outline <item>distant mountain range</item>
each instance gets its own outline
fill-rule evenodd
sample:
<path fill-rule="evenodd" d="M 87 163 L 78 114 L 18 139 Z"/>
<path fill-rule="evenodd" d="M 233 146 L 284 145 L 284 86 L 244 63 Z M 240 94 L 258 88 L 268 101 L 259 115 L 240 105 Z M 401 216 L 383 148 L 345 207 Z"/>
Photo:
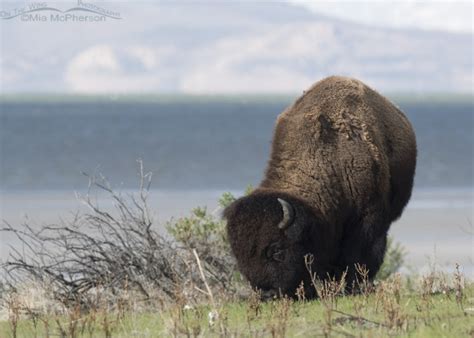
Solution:
<path fill-rule="evenodd" d="M 3 93 L 32 92 L 122 93 L 126 92 L 167 93 L 291 93 L 300 92 L 318 79 L 331 74 L 354 76 L 385 92 L 473 92 L 473 35 L 435 31 L 401 30 L 364 26 L 314 14 L 302 7 L 284 3 L 230 3 L 221 1 L 193 3 L 127 4 L 101 3 L 106 9 L 121 13 L 122 20 L 108 19 L 104 22 L 43 22 L 23 21 L 19 18 L 1 21 L 2 43 L 0 63 L 1 89 Z"/>

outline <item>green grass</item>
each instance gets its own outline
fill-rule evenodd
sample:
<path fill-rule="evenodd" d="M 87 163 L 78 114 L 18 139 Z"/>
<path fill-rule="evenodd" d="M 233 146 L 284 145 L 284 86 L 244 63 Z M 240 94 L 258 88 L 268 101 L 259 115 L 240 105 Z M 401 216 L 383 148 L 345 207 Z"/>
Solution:
<path fill-rule="evenodd" d="M 284 337 L 348 336 L 379 337 L 393 336 L 412 337 L 468 337 L 474 335 L 474 284 L 468 282 L 460 294 L 458 289 L 453 288 L 427 293 L 420 290 L 410 290 L 407 282 L 397 289 L 396 279 L 391 281 L 383 282 L 372 292 L 355 296 L 330 297 L 324 300 L 302 301 L 276 300 L 263 303 L 253 297 L 246 301 L 236 301 L 222 304 L 217 306 L 218 319 L 211 325 L 209 321 L 209 314 L 212 310 L 211 305 L 198 305 L 189 309 L 183 304 L 167 304 L 160 310 L 149 310 L 142 312 L 135 312 L 131 309 L 116 311 L 96 311 L 81 315 L 73 312 L 68 316 L 47 316 L 33 320 L 31 316 L 25 315 L 17 323 L 17 337 L 41 337 L 60 336 L 60 326 L 67 337 L 152 337 L 175 336 L 243 336 L 260 337 L 265 336 Z M 11 321 L 2 321 L 0 325 L 0 337 L 13 337 Z"/>
<path fill-rule="evenodd" d="M 236 296 L 242 292 L 250 292 L 248 285 L 236 276 L 224 274 L 219 283 L 213 282 L 211 270 L 201 270 L 201 263 L 206 258 L 225 257 L 231 253 L 225 235 L 225 223 L 202 208 L 195 208 L 191 215 L 167 224 L 168 233 L 176 242 L 192 251 L 195 257 L 187 260 L 186 268 L 178 271 L 183 278 L 167 280 L 173 286 L 165 301 L 161 283 L 156 283 L 155 274 L 140 276 L 147 279 L 142 282 L 152 300 L 140 301 L 145 296 L 125 277 L 115 288 L 106 283 L 74 293 L 67 283 L 51 283 L 43 271 L 51 272 L 51 266 L 33 271 L 44 278 L 38 278 L 28 267 L 26 275 L 5 287 L 0 282 L 0 316 L 7 311 L 8 320 L 0 321 L 0 338 L 35 337 L 318 337 L 387 337 L 391 336 L 410 337 L 474 337 L 474 283 L 465 279 L 458 264 L 451 275 L 437 271 L 436 265 L 432 263 L 432 272 L 424 276 L 401 276 L 395 273 L 404 262 L 404 248 L 390 239 L 383 266 L 374 286 L 367 281 L 367 270 L 360 268 L 359 295 L 339 295 L 344 288 L 344 281 L 313 281 L 321 298 L 313 301 L 292 301 L 284 299 L 261 302 L 258 295 L 250 293 L 243 301 Z M 119 198 L 126 211 L 120 221 L 137 227 L 128 229 L 141 229 L 138 225 L 148 223 L 142 211 L 147 208 L 127 208 L 127 201 Z M 235 199 L 231 194 L 224 194 L 219 202 L 223 208 Z M 76 271 L 87 268 L 89 260 L 77 262 Z M 61 243 L 63 232 L 59 231 L 51 239 Z M 74 235 L 81 240 L 88 237 L 75 230 Z M 102 214 L 99 208 L 96 213 L 88 216 L 95 219 Z M 115 246 L 119 252 L 128 252 L 126 247 Z M 97 276 L 93 274 L 86 276 L 95 282 Z M 222 264 L 236 264 L 223 258 Z M 111 261 L 111 270 L 117 266 L 116 261 Z M 188 273 L 189 267 L 194 267 L 195 274 Z M 62 276 L 63 269 L 54 270 Z M 201 275 L 197 277 L 196 265 Z M 139 242 L 141 248 L 145 240 Z"/>

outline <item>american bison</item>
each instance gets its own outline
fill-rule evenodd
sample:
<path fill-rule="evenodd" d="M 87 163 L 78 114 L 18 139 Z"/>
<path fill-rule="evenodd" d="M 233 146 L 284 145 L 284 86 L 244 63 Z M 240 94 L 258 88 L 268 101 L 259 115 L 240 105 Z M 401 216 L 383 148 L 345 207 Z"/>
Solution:
<path fill-rule="evenodd" d="M 304 260 L 304 255 L 313 254 L 314 260 L 311 269 L 320 278 L 340 278 L 345 270 L 348 285 L 355 285 L 356 264 L 365 265 L 372 280 L 380 267 L 385 253 L 387 234 L 391 223 L 400 216 L 411 195 L 417 156 L 415 135 L 410 123 L 401 111 L 388 100 L 358 80 L 333 76 L 317 82 L 277 118 L 270 159 L 262 182 L 251 194 L 235 201 L 224 211 L 229 241 L 239 269 L 255 289 L 260 289 L 264 295 L 286 295 L 292 297 L 302 281 L 308 298 L 316 296 Z"/>

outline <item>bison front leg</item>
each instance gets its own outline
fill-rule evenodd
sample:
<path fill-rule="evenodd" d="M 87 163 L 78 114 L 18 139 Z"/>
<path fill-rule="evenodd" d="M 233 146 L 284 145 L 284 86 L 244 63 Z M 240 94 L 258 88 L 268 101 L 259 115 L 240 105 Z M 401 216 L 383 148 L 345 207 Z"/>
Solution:
<path fill-rule="evenodd" d="M 385 254 L 387 239 L 387 234 L 385 233 L 373 238 L 368 238 L 365 236 L 350 236 L 343 239 L 341 253 L 338 264 L 339 270 L 339 279 L 345 274 L 346 286 L 346 290 L 350 293 L 359 292 L 361 288 L 365 288 L 371 283 L 381 266 Z"/>

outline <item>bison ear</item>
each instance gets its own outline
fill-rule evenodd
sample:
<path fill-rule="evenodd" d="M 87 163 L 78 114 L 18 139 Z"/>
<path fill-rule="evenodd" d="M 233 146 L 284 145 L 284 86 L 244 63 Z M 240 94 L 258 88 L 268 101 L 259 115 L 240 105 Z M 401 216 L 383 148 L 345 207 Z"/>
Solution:
<path fill-rule="evenodd" d="M 294 219 L 294 210 L 291 204 L 284 200 L 285 199 L 278 198 L 277 199 L 280 204 L 282 208 L 283 215 L 282 219 L 278 225 L 278 228 L 283 230 L 287 228 L 293 223 Z"/>

